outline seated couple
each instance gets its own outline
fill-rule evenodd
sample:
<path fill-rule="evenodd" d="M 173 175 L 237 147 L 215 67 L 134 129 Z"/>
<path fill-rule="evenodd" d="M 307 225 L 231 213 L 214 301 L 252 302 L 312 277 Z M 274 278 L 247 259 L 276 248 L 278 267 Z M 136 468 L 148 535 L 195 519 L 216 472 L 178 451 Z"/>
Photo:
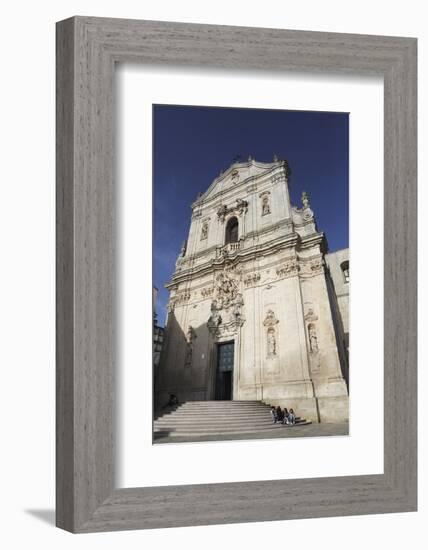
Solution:
<path fill-rule="evenodd" d="M 288 411 L 285 407 L 283 411 L 280 406 L 276 407 L 272 406 L 271 409 L 272 423 L 280 423 L 288 425 L 294 425 L 296 421 L 296 417 L 292 408 Z"/>

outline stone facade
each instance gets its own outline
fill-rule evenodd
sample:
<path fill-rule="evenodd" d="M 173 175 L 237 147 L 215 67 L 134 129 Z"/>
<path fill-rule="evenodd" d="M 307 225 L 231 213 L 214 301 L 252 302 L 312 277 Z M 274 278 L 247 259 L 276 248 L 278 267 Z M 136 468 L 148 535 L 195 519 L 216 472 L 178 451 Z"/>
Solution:
<path fill-rule="evenodd" d="M 290 171 L 286 160 L 263 163 L 250 159 L 244 163 L 236 163 L 214 180 L 210 187 L 192 204 L 192 218 L 188 237 L 177 260 L 174 275 L 166 286 L 170 292 L 165 339 L 155 393 L 157 403 L 166 402 L 170 393 L 177 395 L 180 401 L 216 399 L 221 369 L 230 373 L 230 398 L 236 400 L 257 400 L 294 408 L 297 413 L 315 422 L 347 421 L 348 417 L 347 367 L 343 336 L 336 318 L 338 309 L 330 276 L 326 267 L 326 241 L 323 233 L 318 231 L 307 194 L 303 193 L 301 207 L 291 206 L 288 185 Z M 233 343 L 233 364 L 220 362 L 221 343 Z"/>

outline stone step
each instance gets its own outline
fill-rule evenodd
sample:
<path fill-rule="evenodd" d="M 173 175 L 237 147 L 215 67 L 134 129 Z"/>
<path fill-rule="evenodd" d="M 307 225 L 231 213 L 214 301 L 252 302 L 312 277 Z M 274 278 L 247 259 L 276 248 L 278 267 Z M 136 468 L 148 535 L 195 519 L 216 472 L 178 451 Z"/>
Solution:
<path fill-rule="evenodd" d="M 234 413 L 224 413 L 220 412 L 210 413 L 181 413 L 177 412 L 173 414 L 166 414 L 156 418 L 156 420 L 160 419 L 177 418 L 185 420 L 192 420 L 212 418 L 228 420 L 229 419 L 235 419 L 239 418 L 243 419 L 268 418 L 271 422 L 272 418 L 269 411 L 261 411 L 243 412 L 239 411 Z"/>
<path fill-rule="evenodd" d="M 228 428 L 220 427 L 222 428 L 210 428 L 206 427 L 200 429 L 196 428 L 188 429 L 178 429 L 174 428 L 168 429 L 164 428 L 155 428 L 154 433 L 158 435 L 162 434 L 179 437 L 184 436 L 192 437 L 192 436 L 215 435 L 220 435 L 224 433 L 230 434 L 251 433 L 263 431 L 264 432 L 272 432 L 279 429 L 291 429 L 302 426 L 312 424 L 309 420 L 293 426 L 281 425 L 275 425 L 271 424 L 263 427 L 257 427 L 256 429 L 247 426 L 238 429 L 234 427 Z"/>
<path fill-rule="evenodd" d="M 247 405 L 239 407 L 233 406 L 224 405 L 220 406 L 200 405 L 189 407 L 183 405 L 175 410 L 186 411 L 201 411 L 199 410 L 208 411 L 219 411 L 217 410 L 226 411 L 238 411 L 243 410 L 241 411 L 254 410 L 265 410 L 269 411 L 271 407 L 267 407 L 262 405 L 256 406 L 258 405 Z"/>
<path fill-rule="evenodd" d="M 273 424 L 270 412 L 271 407 L 265 403 L 254 401 L 195 401 L 183 403 L 166 411 L 159 411 L 159 416 L 154 422 L 154 434 L 159 437 L 162 435 L 182 437 L 192 437 L 209 436 L 225 434 L 249 434 L 257 432 L 269 433 L 282 428 L 291 428 L 293 427 L 279 423 Z M 311 424 L 298 416 L 296 420 L 296 426 Z"/>
<path fill-rule="evenodd" d="M 270 422 L 263 421 L 253 422 L 244 422 L 240 421 L 232 422 L 221 422 L 223 423 L 215 422 L 210 422 L 205 422 L 194 423 L 190 422 L 183 423 L 177 422 L 155 422 L 154 427 L 159 429 L 164 428 L 177 428 L 175 429 L 193 428 L 197 429 L 207 427 L 225 428 L 234 427 L 251 427 L 255 428 L 269 426 L 282 426 L 282 424 L 274 424 Z M 304 424 L 305 420 L 296 421 L 296 425 Z"/>

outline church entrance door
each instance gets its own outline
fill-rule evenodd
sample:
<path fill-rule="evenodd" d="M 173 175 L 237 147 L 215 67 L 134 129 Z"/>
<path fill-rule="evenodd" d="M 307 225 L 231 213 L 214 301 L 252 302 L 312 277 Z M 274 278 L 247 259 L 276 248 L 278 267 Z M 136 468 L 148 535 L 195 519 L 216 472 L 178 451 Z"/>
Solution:
<path fill-rule="evenodd" d="M 233 392 L 233 377 L 234 355 L 234 341 L 223 343 L 217 345 L 217 362 L 216 381 L 215 400 L 232 400 Z"/>

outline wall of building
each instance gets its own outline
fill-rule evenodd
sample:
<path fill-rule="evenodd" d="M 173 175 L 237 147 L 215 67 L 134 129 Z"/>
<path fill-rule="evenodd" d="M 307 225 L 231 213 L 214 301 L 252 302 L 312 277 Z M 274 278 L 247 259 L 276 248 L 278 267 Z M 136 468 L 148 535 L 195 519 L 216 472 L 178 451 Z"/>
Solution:
<path fill-rule="evenodd" d="M 312 421 L 342 421 L 348 419 L 348 399 L 334 321 L 323 258 L 325 247 L 324 235 L 317 231 L 314 215 L 306 195 L 302 197 L 302 207 L 291 206 L 288 190 L 288 163 L 279 160 L 266 164 L 251 160 L 246 163 L 236 163 L 220 176 L 192 206 L 192 218 L 186 249 L 180 252 L 172 280 L 167 286 L 170 290 L 169 313 L 156 402 L 162 404 L 172 392 L 182 400 L 214 399 L 215 393 L 217 343 L 234 340 L 235 346 L 233 384 L 233 400 L 282 400 Z M 238 242 L 227 245 L 225 235 L 228 221 L 235 217 L 239 222 Z M 324 400 L 326 406 L 320 407 L 318 399 Z"/>

